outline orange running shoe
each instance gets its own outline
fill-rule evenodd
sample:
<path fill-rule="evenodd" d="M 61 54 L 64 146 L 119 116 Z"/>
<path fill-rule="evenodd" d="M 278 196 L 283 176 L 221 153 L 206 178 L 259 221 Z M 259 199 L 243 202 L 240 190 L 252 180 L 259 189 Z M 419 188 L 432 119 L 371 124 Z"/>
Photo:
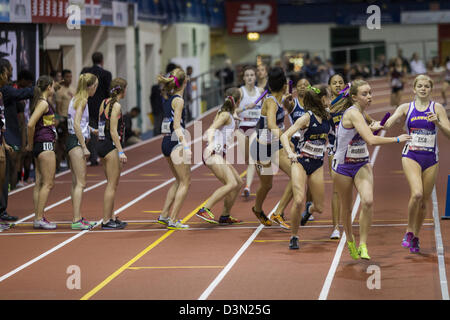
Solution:
<path fill-rule="evenodd" d="M 290 227 L 286 222 L 282 216 L 278 214 L 273 214 L 271 218 L 271 220 L 279 225 L 283 228 L 289 230 L 290 228 Z"/>
<path fill-rule="evenodd" d="M 262 224 L 266 226 L 271 226 L 272 224 L 271 220 L 269 220 L 263 211 L 259 212 L 256 212 L 253 206 L 252 209 L 252 210 L 255 215 L 261 223 Z"/>

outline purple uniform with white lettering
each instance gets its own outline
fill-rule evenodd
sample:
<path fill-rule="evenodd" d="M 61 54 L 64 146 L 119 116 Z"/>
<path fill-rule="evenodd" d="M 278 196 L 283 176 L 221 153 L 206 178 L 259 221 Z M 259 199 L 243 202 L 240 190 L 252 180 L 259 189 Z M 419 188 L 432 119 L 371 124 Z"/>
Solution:
<path fill-rule="evenodd" d="M 369 163 L 369 154 L 366 142 L 359 134 L 355 128 L 348 129 L 344 127 L 341 120 L 337 129 L 335 146 L 336 144 L 336 151 L 332 163 L 332 169 L 337 173 L 354 178 L 360 168 Z M 346 111 L 356 107 L 352 106 L 346 110 L 342 116 L 343 120 Z"/>
<path fill-rule="evenodd" d="M 412 136 L 412 140 L 407 142 L 402 152 L 402 157 L 406 157 L 418 162 L 423 171 L 437 163 L 438 161 L 437 130 L 434 123 L 427 120 L 427 113 L 431 112 L 435 113 L 435 102 L 431 100 L 426 111 L 418 111 L 415 106 L 415 102 L 414 101 L 409 104 L 409 107 L 405 122 L 405 125 L 407 133 Z"/>

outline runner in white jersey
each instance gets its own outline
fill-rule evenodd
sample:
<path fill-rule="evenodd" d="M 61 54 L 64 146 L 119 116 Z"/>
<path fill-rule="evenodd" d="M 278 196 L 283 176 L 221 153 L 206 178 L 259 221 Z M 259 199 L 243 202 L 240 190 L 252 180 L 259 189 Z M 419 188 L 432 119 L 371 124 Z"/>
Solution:
<path fill-rule="evenodd" d="M 242 180 L 236 170 L 226 158 L 226 152 L 228 147 L 233 143 L 234 131 L 236 126 L 233 115 L 241 97 L 240 89 L 236 88 L 229 88 L 226 92 L 226 98 L 224 103 L 207 132 L 208 143 L 203 155 L 203 162 L 224 185 L 217 189 L 209 198 L 205 204 L 196 214 L 200 218 L 210 223 L 217 224 L 240 224 L 242 221 L 231 216 L 230 211 L 236 199 L 243 184 Z M 216 221 L 211 211 L 212 207 L 224 198 L 224 205 L 222 213 L 218 221 Z"/>
<path fill-rule="evenodd" d="M 382 128 L 379 122 L 375 122 L 368 126 L 363 114 L 370 105 L 372 100 L 371 88 L 367 82 L 362 80 L 356 80 L 351 83 L 349 95 L 353 105 L 344 112 L 337 131 L 336 142 L 336 151 L 332 163 L 332 168 L 335 173 L 332 177 L 341 203 L 341 213 L 350 254 L 353 259 L 370 259 L 367 248 L 367 238 L 372 219 L 373 207 L 373 176 L 372 167 L 369 161 L 369 153 L 366 145 L 379 145 L 407 141 L 412 138 L 406 134 L 396 137 L 383 137 L 375 136 L 372 132 Z M 352 230 L 352 220 L 353 186 L 355 186 L 360 196 L 361 202 L 361 208 L 359 220 L 360 224 L 360 245 L 356 249 L 356 242 Z"/>
<path fill-rule="evenodd" d="M 98 84 L 98 80 L 96 76 L 89 73 L 81 74 L 78 83 L 77 92 L 70 102 L 68 109 L 68 134 L 66 142 L 66 151 L 68 155 L 69 162 L 72 173 L 72 185 L 71 194 L 73 206 L 73 220 L 70 228 L 77 230 L 86 230 L 92 228 L 92 224 L 81 216 L 81 204 L 83 191 L 86 185 L 86 159 L 89 157 L 90 153 L 86 145 L 90 137 L 89 116 L 87 101 L 88 97 L 94 96 Z"/>
<path fill-rule="evenodd" d="M 262 100 L 256 104 L 254 103 L 261 94 L 263 90 L 255 86 L 256 80 L 255 68 L 248 66 L 243 69 L 243 80 L 245 84 L 239 88 L 242 98 L 236 111 L 236 113 L 241 120 L 239 122 L 239 130 L 236 131 L 236 135 L 238 140 L 239 150 L 240 154 L 245 156 L 245 162 L 248 166 L 246 177 L 246 184 L 244 189 L 243 196 L 247 199 L 249 198 L 251 185 L 255 174 L 255 164 L 249 161 L 249 145 L 257 123 L 260 117 L 261 113 Z"/>

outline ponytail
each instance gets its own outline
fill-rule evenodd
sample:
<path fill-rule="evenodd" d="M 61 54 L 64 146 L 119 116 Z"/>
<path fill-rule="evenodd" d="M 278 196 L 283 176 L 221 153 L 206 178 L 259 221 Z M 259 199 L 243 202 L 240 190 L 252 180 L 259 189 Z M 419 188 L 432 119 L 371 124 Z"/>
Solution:
<path fill-rule="evenodd" d="M 39 77 L 37 81 L 36 85 L 34 89 L 34 93 L 32 103 L 30 107 L 30 115 L 33 114 L 33 113 L 38 102 L 42 97 L 43 93 L 46 91 L 49 86 L 53 84 L 53 80 L 50 76 L 44 75 L 40 77 Z"/>
<path fill-rule="evenodd" d="M 108 116 L 106 120 L 105 127 L 105 128 L 108 132 L 110 128 L 110 120 L 112 113 L 112 109 L 115 103 L 119 101 L 119 100 L 118 96 L 125 91 L 125 90 L 127 86 L 127 82 L 125 79 L 121 78 L 116 78 L 111 81 L 110 90 L 110 99 L 107 105 L 105 103 L 105 110 L 107 106 L 108 108 L 109 106 L 108 112 Z"/>

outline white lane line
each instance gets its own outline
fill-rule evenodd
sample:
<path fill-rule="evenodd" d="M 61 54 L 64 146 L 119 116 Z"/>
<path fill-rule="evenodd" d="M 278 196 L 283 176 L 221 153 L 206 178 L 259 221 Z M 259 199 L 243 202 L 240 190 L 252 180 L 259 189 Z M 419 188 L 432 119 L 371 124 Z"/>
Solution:
<path fill-rule="evenodd" d="M 162 158 L 164 158 L 163 154 L 161 154 L 157 156 L 144 162 L 137 165 L 125 171 L 120 174 L 121 177 L 137 170 Z M 44 208 L 44 212 L 45 212 L 70 200 L 72 196 L 69 196 L 65 198 Z M 102 185 L 107 183 L 106 179 L 94 185 L 87 188 L 83 191 L 84 193 L 94 189 Z M 35 216 L 35 215 L 34 211 L 33 213 L 21 219 L 14 223 L 16 225 L 21 223 Z M 203 136 L 200 136 L 189 143 L 193 145 L 197 142 L 202 140 Z"/>
<path fill-rule="evenodd" d="M 442 240 L 442 236 L 440 226 L 440 221 L 439 214 L 437 197 L 436 192 L 436 187 L 434 186 L 432 194 L 433 210 L 433 216 L 435 228 L 435 234 L 436 248 L 438 259 L 439 275 L 441 291 L 442 296 L 442 300 L 450 300 L 449 294 L 448 285 L 446 274 L 446 268 L 444 256 L 444 248 Z"/>
<path fill-rule="evenodd" d="M 336 272 L 346 241 L 346 236 L 345 231 L 341 238 L 337 249 L 331 265 L 318 299 L 319 300 L 326 300 L 328 296 L 330 288 Z M 360 198 L 359 194 L 358 194 L 353 207 L 351 218 L 352 224 L 356 216 L 360 203 Z M 370 161 L 373 167 L 379 152 L 380 146 L 376 146 L 374 150 L 373 155 Z M 384 137 L 387 131 L 382 130 L 380 136 Z"/>
<path fill-rule="evenodd" d="M 159 139 L 162 139 L 163 135 L 159 135 L 151 138 L 130 146 L 124 148 L 124 151 L 128 151 L 145 145 L 155 141 Z M 201 114 L 199 118 L 192 121 L 185 126 L 189 127 L 194 124 L 195 121 L 199 121 L 215 111 L 217 111 L 218 107 L 214 107 Z M 36 183 L 32 183 L 28 185 L 9 192 L 9 196 L 18 193 L 34 186 L 35 184 Z M 65 175 L 72 172 L 70 170 L 66 170 L 66 171 L 59 173 L 55 175 L 55 178 Z"/>
<path fill-rule="evenodd" d="M 77 234 L 83 231 L 43 231 L 41 232 L 28 232 L 6 233 L 0 234 L 0 237 L 11 236 L 33 236 L 48 235 L 71 234 Z M 245 229 L 255 229 L 259 226 L 247 226 L 219 227 L 215 226 L 213 227 L 204 227 L 206 228 L 198 227 L 191 227 L 186 230 L 181 231 L 204 230 Z M 126 229 L 124 230 L 113 230 L 101 231 L 91 230 L 89 234 L 94 233 L 99 233 L 130 232 L 159 231 L 168 231 L 165 229 Z M 408 224 L 379 224 L 377 225 L 371 225 L 371 227 L 404 227 Z M 305 226 L 302 228 L 330 228 L 334 225 L 317 225 L 315 226 Z M 279 226 L 272 226 L 270 227 L 264 227 L 267 229 L 279 229 Z M 424 223 L 423 226 L 434 226 L 434 223 Z M 146 221 L 146 223 L 151 224 L 156 224 L 156 220 L 151 221 Z M 250 224 L 261 224 L 258 222 L 243 222 Z M 358 227 L 358 224 L 354 224 L 353 227 Z M 125 221 L 130 223 L 130 219 Z M 192 225 L 190 222 L 190 226 Z"/>
<path fill-rule="evenodd" d="M 261 223 L 254 232 L 248 239 L 244 244 L 232 258 L 225 267 L 201 295 L 197 300 L 206 300 L 212 292 L 219 284 L 227 274 L 242 255 L 252 243 L 253 241 L 258 235 L 264 227 Z M 279 204 L 279 201 L 269 214 L 269 218 L 275 211 Z"/>
<path fill-rule="evenodd" d="M 80 232 L 74 236 L 66 240 L 35 258 L 20 266 L 0 277 L 0 282 L 5 280 L 24 269 L 35 263 L 54 252 L 68 244 L 87 233 L 90 230 L 85 230 Z M 175 181 L 175 178 L 171 178 L 165 182 L 145 192 L 133 200 L 124 205 L 115 211 L 114 214 L 116 215 L 143 199 L 152 193 Z M 191 167 L 191 172 L 204 164 L 200 163 Z M 102 221 L 102 219 L 96 222 L 97 227 Z"/>

